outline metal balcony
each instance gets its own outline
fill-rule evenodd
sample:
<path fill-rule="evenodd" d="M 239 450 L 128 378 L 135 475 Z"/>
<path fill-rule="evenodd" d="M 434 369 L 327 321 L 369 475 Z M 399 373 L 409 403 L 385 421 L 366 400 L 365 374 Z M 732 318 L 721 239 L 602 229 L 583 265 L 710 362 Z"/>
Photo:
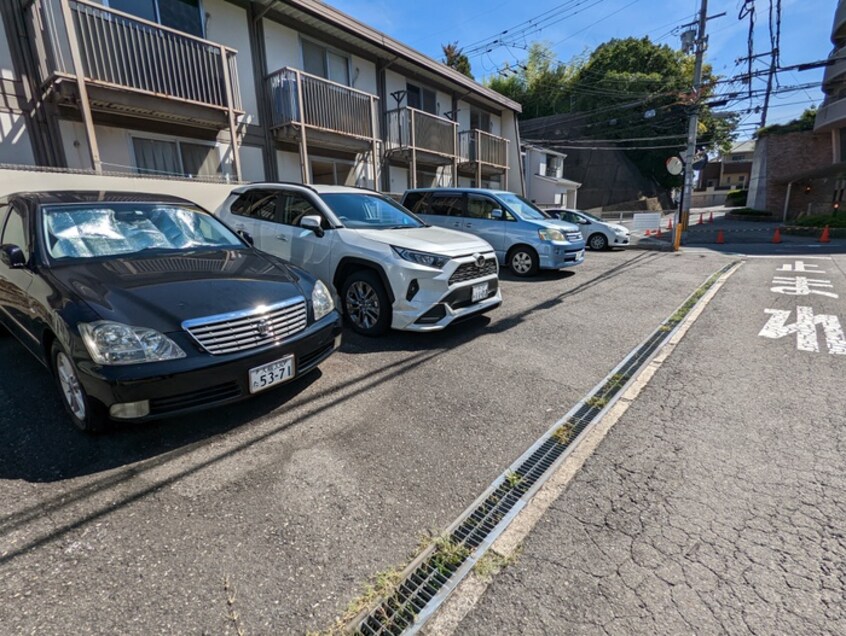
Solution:
<path fill-rule="evenodd" d="M 391 159 L 416 164 L 439 165 L 456 164 L 458 160 L 458 146 L 457 123 L 443 117 L 438 116 L 410 107 L 404 107 L 386 112 L 387 127 L 385 145 L 386 152 Z"/>
<path fill-rule="evenodd" d="M 463 171 L 471 171 L 479 177 L 501 174 L 508 170 L 508 140 L 481 130 L 475 129 L 459 132 L 459 169 Z"/>
<path fill-rule="evenodd" d="M 76 106 L 80 98 L 79 81 L 84 81 L 92 112 L 107 112 L 173 121 L 194 126 L 222 129 L 232 124 L 232 117 L 242 113 L 236 66 L 236 51 L 223 45 L 209 41 L 85 0 L 33 0 L 26 11 L 40 65 L 40 80 L 44 90 L 55 90 L 59 103 L 66 106 Z"/>
<path fill-rule="evenodd" d="M 833 24 L 831 39 L 835 45 L 842 46 L 846 43 L 846 0 L 840 0 L 837 7 Z"/>
<path fill-rule="evenodd" d="M 823 91 L 829 94 L 837 92 L 838 86 L 842 86 L 846 81 L 846 48 L 833 50 L 828 60 L 834 60 L 833 64 L 825 67 L 824 75 L 822 85 Z"/>
<path fill-rule="evenodd" d="M 318 77 L 293 68 L 286 67 L 271 74 L 266 80 L 271 103 L 271 127 L 281 139 L 300 142 L 307 136 L 307 144 L 356 152 L 369 151 L 378 141 L 378 96 Z"/>

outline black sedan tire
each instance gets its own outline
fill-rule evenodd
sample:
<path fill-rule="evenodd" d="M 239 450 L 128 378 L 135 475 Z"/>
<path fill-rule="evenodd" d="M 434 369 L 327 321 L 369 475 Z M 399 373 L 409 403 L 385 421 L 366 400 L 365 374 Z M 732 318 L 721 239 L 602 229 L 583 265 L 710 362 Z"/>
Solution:
<path fill-rule="evenodd" d="M 595 251 L 602 251 L 607 249 L 609 245 L 608 238 L 604 235 L 599 233 L 595 233 L 589 237 L 588 242 L 590 248 Z"/>
<path fill-rule="evenodd" d="M 75 426 L 84 432 L 89 433 L 101 432 L 108 428 L 109 422 L 104 406 L 87 395 L 78 377 L 78 372 L 70 356 L 57 341 L 53 343 L 51 354 L 52 369 L 61 400 L 69 417 Z"/>
<path fill-rule="evenodd" d="M 344 313 L 353 330 L 363 335 L 373 337 L 382 335 L 390 328 L 392 317 L 392 308 L 390 300 L 382 282 L 376 273 L 368 270 L 360 270 L 351 274 L 342 284 L 341 297 Z"/>

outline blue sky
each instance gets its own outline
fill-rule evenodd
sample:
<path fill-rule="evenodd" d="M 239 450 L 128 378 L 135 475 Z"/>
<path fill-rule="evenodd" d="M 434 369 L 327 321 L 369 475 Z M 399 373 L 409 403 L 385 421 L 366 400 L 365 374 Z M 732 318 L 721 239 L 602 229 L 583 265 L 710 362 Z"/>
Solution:
<path fill-rule="evenodd" d="M 390 0 L 327 0 L 334 6 L 433 57 L 441 59 L 441 43 L 457 41 L 461 46 L 487 38 L 562 4 L 562 0 L 489 0 L 484 3 L 477 0 L 451 0 L 447 2 L 417 2 Z M 678 48 L 679 37 L 671 33 L 673 28 L 694 18 L 700 0 L 592 0 L 580 3 L 570 2 L 581 12 L 528 37 L 528 41 L 543 40 L 552 43 L 560 60 L 569 60 L 613 37 L 646 36 Z M 829 38 L 837 0 L 782 0 L 783 12 L 781 58 L 783 66 L 825 59 L 832 48 Z M 727 16 L 709 21 L 710 44 L 706 59 L 718 74 L 732 76 L 743 71 L 734 60 L 746 55 L 748 21 L 738 21 L 739 0 L 710 0 L 709 15 L 727 12 Z M 819 103 L 823 97 L 819 87 L 774 96 L 768 122 L 775 123 L 792 119 L 810 105 Z M 492 75 L 506 62 L 516 62 L 525 57 L 525 49 L 501 47 L 471 59 L 477 80 Z M 756 53 L 769 51 L 768 0 L 757 0 Z M 779 78 L 783 86 L 820 82 L 822 69 L 782 73 Z M 751 132 L 760 115 L 744 113 L 746 127 L 741 130 Z M 764 80 L 755 80 L 755 88 L 764 88 Z M 755 68 L 765 68 L 762 61 Z M 748 102 L 737 107 L 748 108 Z"/>

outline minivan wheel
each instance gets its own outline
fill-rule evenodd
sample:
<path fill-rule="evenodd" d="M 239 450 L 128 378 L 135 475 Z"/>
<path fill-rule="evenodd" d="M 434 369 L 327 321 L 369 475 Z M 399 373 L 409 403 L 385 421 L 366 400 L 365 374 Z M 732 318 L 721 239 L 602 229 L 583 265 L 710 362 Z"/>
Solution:
<path fill-rule="evenodd" d="M 608 245 L 608 240 L 606 236 L 602 234 L 597 233 L 590 236 L 588 240 L 588 244 L 592 250 L 601 251 L 607 249 Z"/>
<path fill-rule="evenodd" d="M 539 269 L 539 263 L 537 253 L 530 247 L 519 246 L 512 249 L 513 250 L 509 253 L 508 262 L 511 270 L 516 276 L 525 277 L 536 275 Z"/>
<path fill-rule="evenodd" d="M 386 332 L 390 327 L 392 311 L 390 300 L 379 277 L 373 272 L 366 270 L 360 270 L 350 275 L 343 284 L 341 293 L 344 313 L 350 325 L 356 332 L 366 336 L 379 336 Z"/>
<path fill-rule="evenodd" d="M 79 379 L 78 372 L 70 357 L 58 342 L 54 342 L 52 349 L 52 367 L 56 383 L 62 402 L 69 417 L 76 427 L 85 432 L 90 433 L 99 432 L 107 428 L 108 422 L 104 407 L 98 402 L 87 395 Z"/>

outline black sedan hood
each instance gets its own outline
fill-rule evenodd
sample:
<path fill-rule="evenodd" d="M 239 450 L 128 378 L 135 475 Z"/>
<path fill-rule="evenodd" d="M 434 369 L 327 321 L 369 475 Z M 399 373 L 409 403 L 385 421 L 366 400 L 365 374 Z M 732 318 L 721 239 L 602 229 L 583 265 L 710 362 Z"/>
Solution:
<path fill-rule="evenodd" d="M 88 305 L 103 319 L 152 328 L 165 333 L 180 330 L 182 321 L 274 304 L 304 294 L 299 285 L 300 277 L 279 260 L 250 249 L 240 250 L 221 250 L 85 261 L 54 267 L 51 273 L 69 292 Z"/>

